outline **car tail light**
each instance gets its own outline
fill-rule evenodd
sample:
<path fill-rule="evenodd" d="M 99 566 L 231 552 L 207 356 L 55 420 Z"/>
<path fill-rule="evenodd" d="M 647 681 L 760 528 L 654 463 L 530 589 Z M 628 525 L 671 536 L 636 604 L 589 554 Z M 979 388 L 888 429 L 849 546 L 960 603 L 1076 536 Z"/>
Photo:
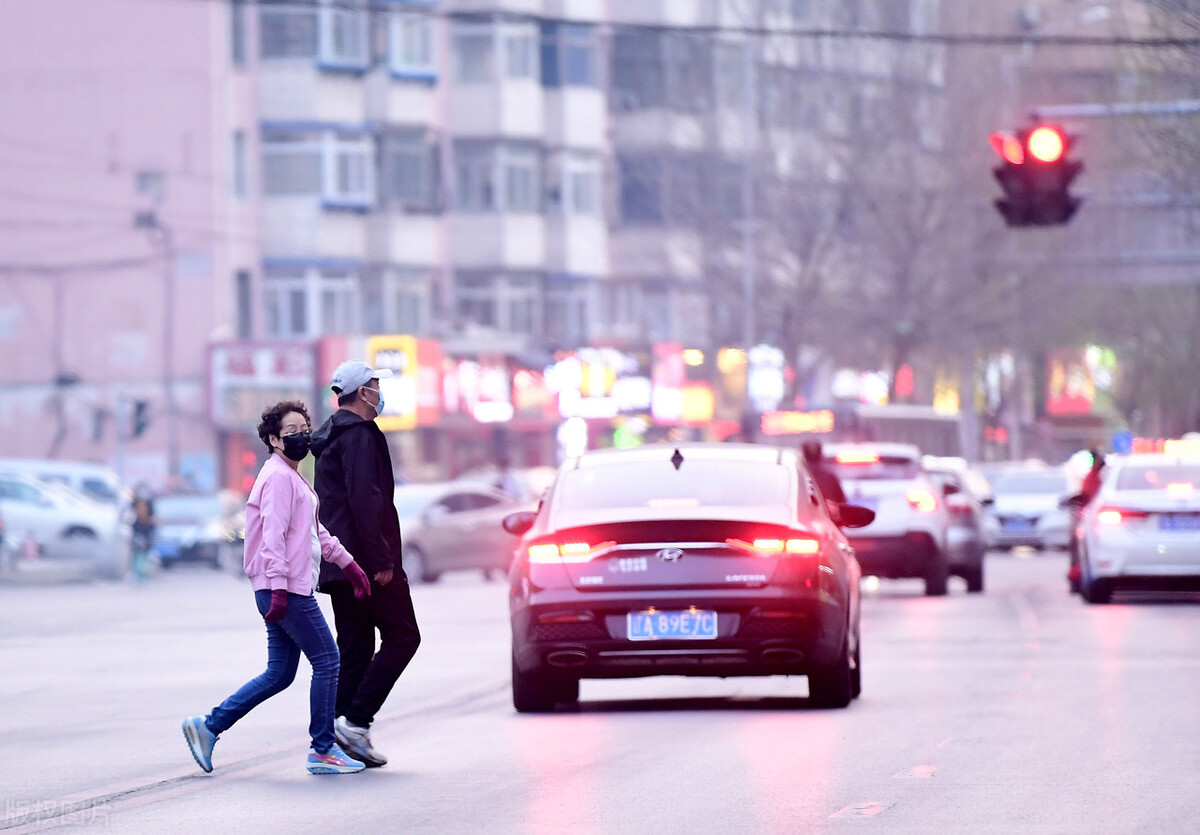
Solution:
<path fill-rule="evenodd" d="M 606 541 L 592 544 L 584 542 L 568 542 L 564 543 L 544 542 L 530 544 L 527 549 L 529 562 L 543 564 L 585 563 L 591 560 L 600 553 L 616 545 L 616 541 Z"/>
<path fill-rule="evenodd" d="M 733 547 L 763 556 L 782 555 L 810 555 L 820 553 L 820 543 L 817 539 L 810 537 L 793 537 L 788 539 L 770 538 L 760 538 L 749 541 L 733 538 L 727 539 L 726 543 Z"/>
<path fill-rule="evenodd" d="M 878 463 L 880 459 L 879 454 L 873 451 L 859 450 L 842 450 L 837 453 L 835 460 L 840 464 L 867 464 Z"/>
<path fill-rule="evenodd" d="M 947 508 L 953 515 L 962 516 L 972 516 L 974 512 L 973 506 L 970 500 L 962 496 L 954 495 L 947 497 L 946 502 Z"/>
<path fill-rule="evenodd" d="M 923 488 L 912 488 L 907 491 L 906 497 L 911 506 L 916 510 L 920 512 L 935 512 L 938 506 L 936 497 L 930 490 Z"/>
<path fill-rule="evenodd" d="M 1131 520 L 1146 518 L 1149 514 L 1144 511 L 1112 507 L 1103 507 L 1097 513 L 1097 521 L 1099 525 L 1105 526 L 1118 525 Z"/>

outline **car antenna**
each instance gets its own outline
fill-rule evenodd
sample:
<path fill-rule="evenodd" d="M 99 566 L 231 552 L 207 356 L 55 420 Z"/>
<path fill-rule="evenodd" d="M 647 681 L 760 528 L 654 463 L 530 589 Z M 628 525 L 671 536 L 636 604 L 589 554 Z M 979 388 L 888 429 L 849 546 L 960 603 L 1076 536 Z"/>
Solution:
<path fill-rule="evenodd" d="M 678 448 L 675 448 L 674 452 L 671 458 L 669 459 L 674 466 L 676 470 L 679 470 L 684 460 L 682 455 Z"/>

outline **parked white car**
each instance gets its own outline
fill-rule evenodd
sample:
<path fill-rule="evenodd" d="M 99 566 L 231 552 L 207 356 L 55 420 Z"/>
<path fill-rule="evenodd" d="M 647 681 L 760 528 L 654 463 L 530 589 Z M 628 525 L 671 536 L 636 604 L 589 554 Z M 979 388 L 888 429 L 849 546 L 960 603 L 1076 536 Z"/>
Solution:
<path fill-rule="evenodd" d="M 117 506 L 128 506 L 132 497 L 131 492 L 123 485 L 115 470 L 98 463 L 52 459 L 18 458 L 0 458 L 0 474 L 16 474 L 34 477 L 46 482 L 62 483 L 92 500 Z"/>
<path fill-rule="evenodd" d="M 84 576 L 115 578 L 124 576 L 128 568 L 131 550 L 131 531 L 128 522 L 121 519 L 121 508 L 94 501 L 63 485 L 15 474 L 0 474 L 0 510 L 5 522 L 5 536 L 9 549 L 21 559 L 31 558 L 53 562 L 64 567 L 74 567 Z"/>

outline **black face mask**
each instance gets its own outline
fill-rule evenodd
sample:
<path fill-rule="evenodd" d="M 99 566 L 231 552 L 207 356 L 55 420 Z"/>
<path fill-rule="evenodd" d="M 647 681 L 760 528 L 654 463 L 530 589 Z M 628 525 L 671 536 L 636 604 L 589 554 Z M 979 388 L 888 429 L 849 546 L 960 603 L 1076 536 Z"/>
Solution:
<path fill-rule="evenodd" d="M 308 431 L 280 437 L 283 444 L 283 455 L 293 461 L 298 462 L 304 459 L 309 453 L 311 440 L 311 432 L 306 432 Z"/>

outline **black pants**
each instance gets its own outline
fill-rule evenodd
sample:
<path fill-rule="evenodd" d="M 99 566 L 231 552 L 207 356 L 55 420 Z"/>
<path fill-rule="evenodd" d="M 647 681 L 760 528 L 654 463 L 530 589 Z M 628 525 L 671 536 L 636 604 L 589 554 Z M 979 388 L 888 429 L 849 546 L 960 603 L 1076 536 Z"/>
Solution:
<path fill-rule="evenodd" d="M 420 635 L 407 581 L 398 570 L 394 579 L 385 586 L 372 581 L 370 597 L 356 599 L 348 582 L 327 583 L 334 614 L 338 648 L 341 656 L 336 702 L 336 715 L 345 717 L 352 724 L 365 728 L 369 727 L 398 679 L 413 657 L 420 643 Z M 376 629 L 381 643 L 376 652 Z"/>

